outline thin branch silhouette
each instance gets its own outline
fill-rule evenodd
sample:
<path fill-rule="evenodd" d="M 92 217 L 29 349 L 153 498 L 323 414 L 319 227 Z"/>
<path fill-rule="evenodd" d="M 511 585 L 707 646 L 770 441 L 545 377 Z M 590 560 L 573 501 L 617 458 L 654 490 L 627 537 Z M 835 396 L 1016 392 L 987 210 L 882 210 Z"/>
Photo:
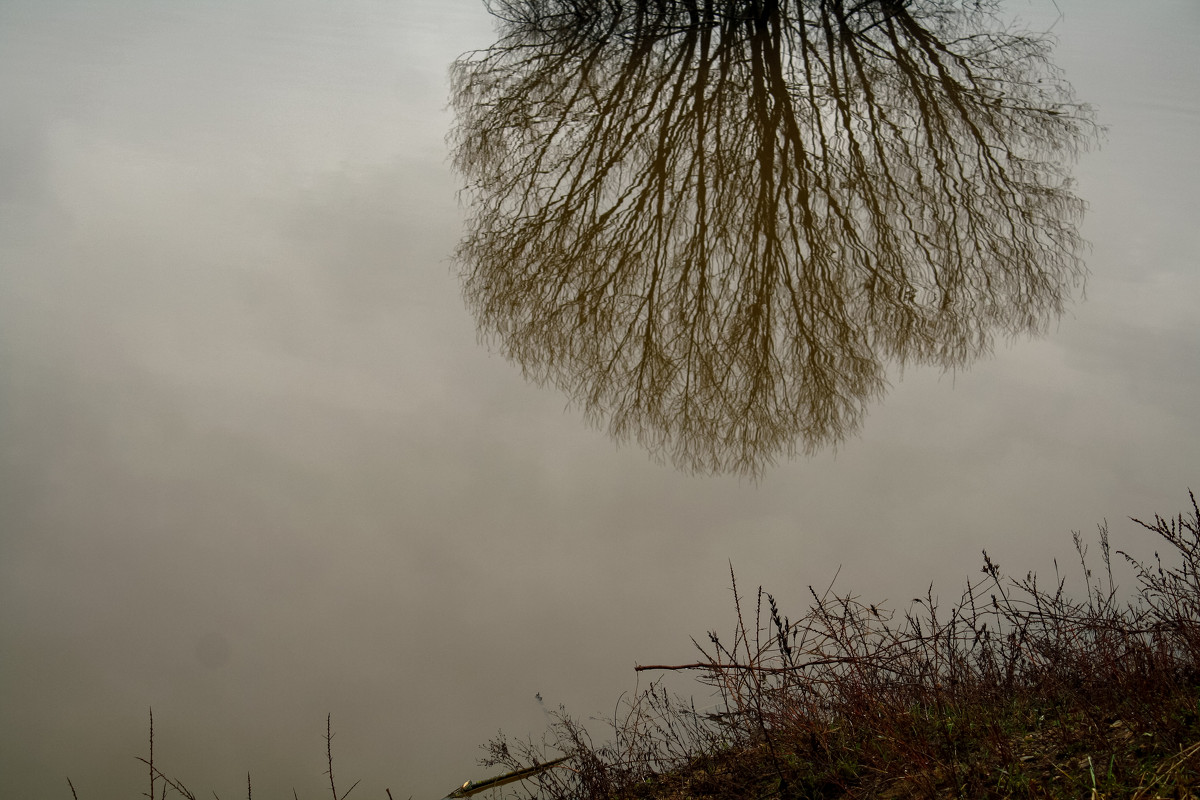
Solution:
<path fill-rule="evenodd" d="M 1078 103 L 1050 61 L 1049 38 L 1004 28 L 991 2 L 845 0 L 608 0 L 496 0 L 488 6 L 502 26 L 496 45 L 461 58 L 452 69 L 456 123 L 451 139 L 469 213 L 468 230 L 457 250 L 466 299 L 482 332 L 534 380 L 558 386 L 619 441 L 632 438 L 685 470 L 758 474 L 777 459 L 835 446 L 860 429 L 869 404 L 885 394 L 889 364 L 961 368 L 991 349 L 995 338 L 1040 334 L 1060 315 L 1085 276 L 1077 225 L 1084 203 L 1070 192 L 1069 166 L 1099 133 L 1088 106 Z"/>

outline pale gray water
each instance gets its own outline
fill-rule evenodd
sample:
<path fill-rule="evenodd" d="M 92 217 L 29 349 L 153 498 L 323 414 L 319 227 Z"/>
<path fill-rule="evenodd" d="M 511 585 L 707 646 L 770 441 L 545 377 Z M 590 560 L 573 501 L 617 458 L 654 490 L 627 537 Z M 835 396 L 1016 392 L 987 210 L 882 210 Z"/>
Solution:
<path fill-rule="evenodd" d="M 1200 479 L 1194 443 L 1200 430 L 1199 226 L 1200 8 L 1193 2 L 1064 2 L 1012 2 L 1013 13 L 1060 36 L 1057 63 L 1110 130 L 1105 146 L 1081 159 L 1078 193 L 1088 201 L 1089 289 L 1043 340 L 1011 342 L 959 375 L 909 369 L 841 450 L 769 469 L 761 482 L 686 476 L 588 428 L 557 392 L 528 385 L 513 366 L 479 347 L 448 258 L 462 230 L 443 138 L 449 124 L 445 70 L 459 52 L 490 43 L 490 22 L 478 2 L 220 3 L 180 10 L 146 2 L 9 2 L 0 8 L 0 595 L 0 796 L 66 798 L 68 773 L 84 799 L 143 791 L 147 707 L 155 707 L 157 760 L 197 792 L 240 797 L 247 769 L 261 794 L 315 796 L 324 784 L 323 718 L 333 713 L 338 783 L 364 778 L 354 796 L 436 797 L 472 776 L 478 746 L 497 731 L 538 735 L 546 722 L 535 694 L 582 715 L 606 713 L 635 682 L 633 663 L 691 660 L 689 637 L 730 628 L 729 560 L 746 592 L 763 583 L 798 613 L 809 583 L 825 584 L 841 564 L 840 587 L 900 605 L 933 582 L 946 598 L 978 571 L 981 547 L 1016 573 L 1070 562 L 1070 532 L 1109 518 L 1116 546 L 1144 553 L 1152 545 L 1121 518 L 1176 512 Z"/>

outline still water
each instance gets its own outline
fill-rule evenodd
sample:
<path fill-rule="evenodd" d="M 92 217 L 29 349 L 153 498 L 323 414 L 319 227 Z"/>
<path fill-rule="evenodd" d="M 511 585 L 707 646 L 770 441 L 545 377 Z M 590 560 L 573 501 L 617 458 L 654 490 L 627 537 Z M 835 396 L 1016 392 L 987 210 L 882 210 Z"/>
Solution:
<path fill-rule="evenodd" d="M 889 5 L 808 7 L 784 3 L 755 17 L 740 5 L 598 7 L 556 15 L 554 2 L 505 5 L 500 39 L 485 51 L 464 56 L 453 66 L 454 164 L 467 180 L 469 229 L 457 252 L 465 274 L 465 294 L 485 336 L 534 378 L 560 386 L 618 439 L 631 438 L 684 470 L 758 474 L 782 455 L 813 454 L 858 432 L 869 403 L 885 394 L 888 363 L 962 369 L 990 350 L 995 336 L 1041 333 L 1083 280 L 1077 224 L 1084 204 L 1070 192 L 1069 162 L 1098 137 L 1091 108 L 1077 101 L 1052 67 L 1048 38 L 1004 30 L 989 15 L 952 6 L 908 9 Z"/>
<path fill-rule="evenodd" d="M 324 787 L 324 715 L 333 714 L 335 770 L 362 795 L 436 797 L 477 774 L 478 746 L 496 732 L 540 736 L 547 706 L 603 716 L 635 682 L 634 663 L 691 660 L 689 637 L 730 628 L 729 562 L 745 590 L 764 583 L 786 607 L 833 578 L 870 601 L 902 605 L 931 582 L 949 597 L 978 569 L 981 547 L 1015 573 L 1067 562 L 1071 532 L 1110 519 L 1116 546 L 1138 553 L 1152 547 L 1119 519 L 1177 511 L 1198 479 L 1200 336 L 1193 304 L 1200 290 L 1196 137 L 1200 127 L 1200 8 L 1188 0 L 1152 4 L 1010 1 L 1002 11 L 1056 37 L 1053 70 L 1026 72 L 985 96 L 903 104 L 894 76 L 927 81 L 938 66 L 886 46 L 882 24 L 811 45 L 811 116 L 783 113 L 792 95 L 771 90 L 781 38 L 727 30 L 705 41 L 676 37 L 638 54 L 582 40 L 530 42 L 519 65 L 503 50 L 452 63 L 497 41 L 493 22 L 479 2 L 218 3 L 184 9 L 145 2 L 13 2 L 0 5 L 0 778 L 0 796 L 68 796 L 67 774 L 83 798 L 142 791 L 147 708 L 154 707 L 156 761 L 196 791 L 239 797 L 247 769 L 260 793 L 313 795 Z M 980 171 L 979 151 L 1015 154 L 1025 171 Z M 1107 133 L 1097 148 L 1075 100 L 1090 104 Z M 870 95 L 838 89 L 842 66 L 859 72 Z M 652 123 L 679 146 L 654 149 L 639 132 Z M 536 124 L 559 113 L 558 140 Z M 679 67 L 707 62 L 718 80 Z M 911 136 L 918 120 L 945 135 Z M 787 278 L 798 258 L 816 267 Z"/>

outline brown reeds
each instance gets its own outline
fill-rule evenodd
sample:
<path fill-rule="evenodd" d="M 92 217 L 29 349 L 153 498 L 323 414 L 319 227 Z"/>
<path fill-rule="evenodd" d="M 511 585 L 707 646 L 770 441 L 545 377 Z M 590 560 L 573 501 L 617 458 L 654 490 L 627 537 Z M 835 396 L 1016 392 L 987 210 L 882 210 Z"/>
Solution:
<path fill-rule="evenodd" d="M 1085 583 L 1083 597 L 1070 597 L 1063 575 L 1045 586 L 1032 571 L 1019 579 L 1007 576 L 985 551 L 980 581 L 970 582 L 950 609 L 940 607 L 931 586 L 903 612 L 888 611 L 848 593 L 812 590 L 808 611 L 794 623 L 782 614 L 773 596 L 759 588 L 751 616 L 732 576 L 736 622 L 730 639 L 710 633 L 692 664 L 638 666 L 638 671 L 693 671 L 717 694 L 717 711 L 699 712 L 692 701 L 669 697 L 659 683 L 631 697 L 610 722 L 613 740 L 596 746 L 583 723 L 561 710 L 543 745 L 511 745 L 501 737 L 489 744 L 489 760 L 511 766 L 542 758 L 546 746 L 575 754 L 575 770 L 546 776 L 526 791 L 544 800 L 592 800 L 693 798 L 960 797 L 1195 797 L 1200 775 L 1200 512 L 1192 494 L 1190 514 L 1137 523 L 1170 545 L 1168 557 L 1146 565 L 1119 551 L 1133 569 L 1137 588 L 1124 600 L 1113 579 L 1108 526 L 1098 526 L 1103 572 L 1093 574 L 1084 537 L 1074 534 Z"/>
<path fill-rule="evenodd" d="M 153 712 L 151 708 L 149 716 L 149 741 L 147 757 L 136 757 L 149 769 L 149 790 L 141 792 L 141 796 L 154 800 L 163 800 L 175 793 L 187 800 L 197 800 L 196 795 L 187 788 L 181 781 L 166 774 L 155 764 Z M 334 735 L 332 730 L 330 713 L 327 717 L 326 733 L 324 737 L 326 746 L 327 769 L 325 773 L 329 778 L 329 785 L 333 800 L 344 800 L 362 781 L 355 781 L 343 794 L 338 792 L 333 774 L 332 741 Z M 251 774 L 247 771 L 246 778 L 247 800 L 253 800 Z M 79 800 L 73 783 L 68 776 L 67 781 L 74 800 Z M 293 789 L 293 797 L 299 799 L 295 789 Z M 213 792 L 214 798 L 220 800 L 220 796 Z M 386 796 L 391 800 L 390 788 Z"/>
<path fill-rule="evenodd" d="M 1102 573 L 1093 574 L 1084 537 L 1073 534 L 1086 591 L 1072 598 L 1058 569 L 1047 586 L 1032 571 L 1017 579 L 1006 575 L 985 551 L 981 574 L 948 610 L 940 606 L 931 586 L 900 613 L 849 594 L 809 588 L 813 602 L 795 622 L 782 613 L 774 596 L 759 588 L 751 615 L 730 568 L 736 618 L 731 637 L 709 632 L 694 663 L 641 665 L 639 672 L 693 672 L 718 700 L 707 708 L 668 693 L 659 681 L 622 699 L 607 724 L 612 737 L 598 744 L 587 725 L 560 708 L 542 741 L 509 742 L 502 734 L 487 744 L 484 764 L 518 770 L 546 764 L 565 752 L 571 759 L 509 791 L 528 800 L 782 800 L 842 798 L 1197 798 L 1200 785 L 1200 509 L 1192 493 L 1190 513 L 1136 523 L 1169 546 L 1149 564 L 1116 550 L 1132 570 L 1136 585 L 1126 597 L 1114 582 L 1108 525 L 1098 526 Z M 150 800 L 175 793 L 189 800 L 196 796 L 156 765 L 152 714 L 148 759 Z M 333 773 L 331 717 L 327 717 L 325 739 L 330 793 L 343 800 L 358 784 L 339 795 Z"/>

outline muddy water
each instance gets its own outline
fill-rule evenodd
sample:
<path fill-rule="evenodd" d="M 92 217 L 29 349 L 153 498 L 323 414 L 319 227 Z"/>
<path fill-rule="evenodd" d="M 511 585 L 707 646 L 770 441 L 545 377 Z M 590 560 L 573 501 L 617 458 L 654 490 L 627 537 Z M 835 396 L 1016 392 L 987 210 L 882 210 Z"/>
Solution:
<path fill-rule="evenodd" d="M 477 333 L 478 316 L 451 257 L 470 227 L 451 162 L 449 65 L 464 51 L 494 42 L 491 22 L 479 3 L 217 3 L 183 10 L 129 0 L 98 5 L 56 0 L 0 5 L 0 457 L 0 683 L 6 723 L 0 730 L 0 796 L 65 796 L 67 773 L 83 798 L 143 790 L 148 706 L 155 709 L 155 761 L 197 791 L 238 797 L 248 769 L 259 792 L 313 795 L 324 787 L 324 715 L 332 713 L 338 785 L 363 777 L 362 793 L 439 797 L 479 771 L 477 746 L 502 728 L 514 736 L 541 735 L 545 706 L 604 716 L 635 682 L 633 663 L 691 661 L 689 637 L 730 630 L 729 562 L 745 592 L 765 583 L 786 610 L 832 578 L 870 601 L 902 604 L 933 582 L 948 597 L 976 570 L 981 547 L 1013 572 L 1069 563 L 1070 532 L 1109 518 L 1116 546 L 1142 553 L 1153 547 L 1120 519 L 1177 511 L 1195 477 L 1200 338 L 1193 308 L 1200 284 L 1196 135 L 1200 122 L 1200 13 L 1193 2 L 1011 2 L 1007 11 L 1058 37 L 1052 60 L 1109 131 L 1100 149 L 1081 156 L 1069 191 L 1088 205 L 1080 227 L 1088 282 L 1039 333 L 992 327 L 992 348 L 965 361 L 883 359 L 865 412 L 836 444 L 788 460 L 785 447 L 754 483 L 733 470 L 709 477 L 655 462 L 636 441 L 615 445 L 607 415 L 590 422 L 576 384 L 539 386 Z M 906 293 L 879 291 L 881 319 L 902 320 Z"/>

